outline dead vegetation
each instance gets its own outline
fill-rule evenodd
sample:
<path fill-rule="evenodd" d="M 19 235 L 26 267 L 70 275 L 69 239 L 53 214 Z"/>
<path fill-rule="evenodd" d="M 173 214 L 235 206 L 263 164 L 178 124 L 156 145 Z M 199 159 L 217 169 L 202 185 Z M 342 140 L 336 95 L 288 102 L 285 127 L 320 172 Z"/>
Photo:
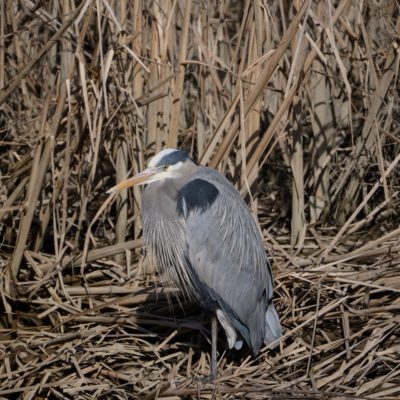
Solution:
<path fill-rule="evenodd" d="M 50 0 L 3 0 L 0 9 L 0 398 L 27 399 L 158 398 L 397 399 L 400 395 L 400 302 L 399 177 L 400 144 L 398 68 L 399 64 L 399 3 L 391 0 L 259 1 L 226 1 Z M 258 358 L 228 352 L 221 334 L 219 376 L 216 386 L 204 386 L 193 378 L 208 374 L 209 362 L 208 325 L 197 308 L 163 289 L 151 265 L 147 265 L 141 248 L 140 189 L 130 191 L 102 209 L 108 187 L 143 168 L 148 157 L 165 146 L 184 148 L 202 163 L 218 168 L 235 183 L 256 213 L 272 260 L 276 283 L 276 304 L 286 332 L 279 351 L 263 349 Z"/>

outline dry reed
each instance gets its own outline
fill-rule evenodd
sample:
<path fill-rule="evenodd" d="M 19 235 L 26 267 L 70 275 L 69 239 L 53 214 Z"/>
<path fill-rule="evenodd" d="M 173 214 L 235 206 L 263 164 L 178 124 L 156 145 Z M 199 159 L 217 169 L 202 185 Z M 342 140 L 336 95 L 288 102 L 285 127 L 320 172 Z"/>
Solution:
<path fill-rule="evenodd" d="M 0 398 L 26 399 L 161 398 L 396 399 L 400 398 L 400 243 L 399 234 L 400 146 L 398 78 L 400 19 L 397 1 L 244 1 L 57 0 L 3 0 L 0 7 Z M 215 385 L 204 385 L 194 379 L 207 374 L 209 366 L 208 325 L 196 305 L 188 304 L 170 289 L 162 287 L 152 265 L 148 265 L 141 247 L 140 188 L 107 200 L 106 190 L 119 180 L 142 169 L 149 157 L 167 145 L 185 149 L 196 159 L 225 173 L 249 202 L 259 222 L 273 265 L 276 283 L 275 301 L 285 330 L 279 351 L 264 349 L 255 360 L 246 353 L 228 352 L 220 331 L 218 379 Z"/>

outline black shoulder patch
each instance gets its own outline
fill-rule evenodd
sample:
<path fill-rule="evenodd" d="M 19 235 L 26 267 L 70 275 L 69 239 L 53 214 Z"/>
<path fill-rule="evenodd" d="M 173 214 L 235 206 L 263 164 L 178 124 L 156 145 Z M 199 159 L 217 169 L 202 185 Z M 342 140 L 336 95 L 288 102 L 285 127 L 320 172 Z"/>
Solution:
<path fill-rule="evenodd" d="M 177 201 L 177 211 L 180 216 L 184 216 L 186 219 L 190 212 L 191 211 L 196 209 L 203 212 L 215 201 L 219 193 L 218 189 L 211 183 L 205 180 L 201 179 L 194 179 L 188 183 L 179 190 Z"/>
<path fill-rule="evenodd" d="M 158 162 L 157 166 L 169 165 L 173 165 L 178 163 L 179 162 L 183 162 L 189 159 L 189 155 L 185 152 L 180 150 L 176 150 L 166 155 Z"/>

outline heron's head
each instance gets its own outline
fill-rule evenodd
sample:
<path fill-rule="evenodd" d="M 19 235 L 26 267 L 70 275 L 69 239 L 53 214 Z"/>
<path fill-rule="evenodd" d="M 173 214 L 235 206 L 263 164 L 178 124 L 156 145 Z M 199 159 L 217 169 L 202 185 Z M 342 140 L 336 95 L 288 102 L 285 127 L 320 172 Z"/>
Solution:
<path fill-rule="evenodd" d="M 149 162 L 148 166 L 145 170 L 138 174 L 121 182 L 107 191 L 109 193 L 118 192 L 123 189 L 133 186 L 147 184 L 168 179 L 168 178 L 173 179 L 181 176 L 188 164 L 193 164 L 193 162 L 190 158 L 187 153 L 176 149 L 164 149 L 153 157 Z"/>

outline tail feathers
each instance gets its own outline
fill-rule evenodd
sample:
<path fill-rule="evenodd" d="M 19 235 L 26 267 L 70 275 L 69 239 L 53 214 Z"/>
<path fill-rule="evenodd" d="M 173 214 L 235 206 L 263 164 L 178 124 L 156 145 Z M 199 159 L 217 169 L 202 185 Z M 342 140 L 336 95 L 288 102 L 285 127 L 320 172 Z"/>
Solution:
<path fill-rule="evenodd" d="M 223 311 L 217 308 L 216 313 L 218 319 L 223 327 L 225 331 L 228 343 L 229 348 L 232 349 L 233 347 L 237 350 L 241 349 L 243 344 L 243 340 L 238 339 L 237 331 L 236 330 L 227 317 Z"/>
<path fill-rule="evenodd" d="M 265 325 L 266 330 L 265 332 L 264 343 L 267 345 L 279 339 L 282 335 L 282 328 L 280 322 L 279 317 L 275 308 L 272 302 L 268 307 L 265 315 L 266 327 Z M 277 343 L 272 347 L 274 348 L 279 344 Z"/>

